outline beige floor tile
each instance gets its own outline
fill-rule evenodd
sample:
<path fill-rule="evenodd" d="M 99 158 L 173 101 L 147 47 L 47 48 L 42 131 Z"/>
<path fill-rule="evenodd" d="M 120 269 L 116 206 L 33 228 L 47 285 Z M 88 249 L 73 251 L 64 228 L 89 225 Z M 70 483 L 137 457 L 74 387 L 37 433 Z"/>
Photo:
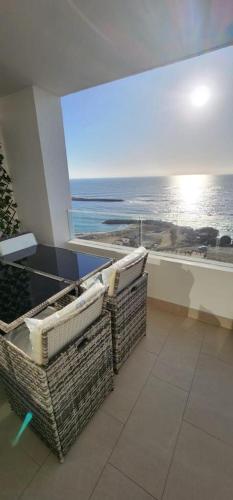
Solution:
<path fill-rule="evenodd" d="M 30 485 L 25 491 L 22 500 L 64 500 L 64 498 L 71 500 L 75 499 L 86 500 L 90 496 L 120 433 L 122 426 L 117 420 L 99 411 L 98 411 L 72 447 L 67 455 L 63 464 L 59 464 L 56 458 L 51 453 Z"/>
<path fill-rule="evenodd" d="M 109 462 L 114 465 L 149 493 L 160 499 L 177 434 L 180 424 L 187 396 L 185 392 L 162 381 L 153 377 L 150 377 L 122 433 L 119 441 Z"/>
<path fill-rule="evenodd" d="M 178 316 L 168 312 L 165 312 L 154 307 L 152 306 L 150 302 L 148 302 L 147 307 L 147 318 L 149 321 L 148 323 L 150 328 L 150 320 L 155 324 L 153 325 L 160 327 L 161 329 L 165 329 L 169 330 L 177 319 L 179 319 Z"/>
<path fill-rule="evenodd" d="M 169 475 L 164 497 L 163 500 L 232 500 L 233 496 L 233 449 L 227 445 L 188 424 L 184 423 L 179 438 L 174 458 Z"/>
<path fill-rule="evenodd" d="M 8 444 L 10 446 L 11 441 L 13 440 L 19 428 L 20 424 L 21 423 L 19 418 L 13 413 L 7 401 L 6 401 L 1 405 L 0 410 L 0 448 Z"/>
<path fill-rule="evenodd" d="M 203 337 L 203 332 L 197 328 L 194 321 L 189 319 L 181 318 L 179 322 L 174 325 L 173 331 L 169 336 L 159 356 L 152 373 L 154 375 L 187 391 L 190 389 Z"/>
<path fill-rule="evenodd" d="M 158 355 L 160 352 L 168 336 L 168 333 L 164 330 L 160 330 L 156 327 L 152 330 L 148 325 L 147 329 L 147 333 L 146 336 L 142 338 L 141 343 L 142 348 L 146 351 Z"/>
<path fill-rule="evenodd" d="M 220 359 L 228 363 L 233 364 L 233 332 L 222 328 L 217 328 L 207 324 L 206 332 L 202 348 L 202 352 L 211 355 L 216 356 Z"/>
<path fill-rule="evenodd" d="M 155 352 L 153 353 L 159 354 L 169 334 L 173 331 L 174 327 L 174 323 L 180 320 L 172 314 L 166 313 L 162 311 L 156 309 L 149 306 L 147 310 L 147 336 L 142 341 L 144 344 L 144 348 L 150 352 Z"/>
<path fill-rule="evenodd" d="M 187 408 L 185 414 L 185 419 L 228 443 L 233 445 L 233 396 L 232 384 L 233 378 L 233 366 L 227 364 L 215 358 L 202 354 L 199 359 L 197 368 Z"/>
<path fill-rule="evenodd" d="M 114 378 L 114 391 L 110 394 L 108 396 L 103 404 L 102 409 L 104 411 L 118 419 L 124 423 L 127 419 L 150 372 L 157 357 L 153 353 L 145 352 L 142 346 L 142 340 L 140 342 L 131 354 L 126 363 L 121 368 L 118 375 Z"/>
<path fill-rule="evenodd" d="M 181 357 L 175 361 L 173 364 L 164 362 L 160 360 L 158 360 L 153 370 L 152 374 L 157 377 L 169 383 L 186 391 L 188 391 L 189 387 L 190 387 L 193 376 L 194 370 L 194 365 L 193 361 L 191 367 L 187 366 L 187 359 Z"/>
<path fill-rule="evenodd" d="M 33 431 L 31 428 L 27 428 L 22 435 L 18 444 L 17 447 L 25 451 L 37 464 L 41 465 L 49 454 L 49 449 Z M 11 410 L 9 405 L 6 400 L 5 403 L 0 406 L 0 447 L 3 442 L 6 443 L 10 443 L 16 435 L 22 423 L 22 421 Z"/>
<path fill-rule="evenodd" d="M 34 461 L 40 465 L 43 464 L 47 456 L 49 455 L 50 451 L 49 449 L 42 441 L 34 432 L 32 429 L 28 428 L 24 433 L 20 441 L 20 445 L 25 452 L 30 456 L 32 457 Z"/>
<path fill-rule="evenodd" d="M 9 418 L 6 413 L 4 419 L 2 411 L 0 421 L 0 496 L 1 500 L 12 500 L 17 499 L 19 495 L 33 478 L 38 468 L 38 466 L 33 459 L 29 457 L 19 445 L 12 447 L 11 441 L 15 435 L 17 429 L 16 418 Z"/>
<path fill-rule="evenodd" d="M 90 500 L 153 500 L 153 498 L 133 482 L 122 474 L 122 473 L 110 465 L 107 465 L 95 490 Z"/>

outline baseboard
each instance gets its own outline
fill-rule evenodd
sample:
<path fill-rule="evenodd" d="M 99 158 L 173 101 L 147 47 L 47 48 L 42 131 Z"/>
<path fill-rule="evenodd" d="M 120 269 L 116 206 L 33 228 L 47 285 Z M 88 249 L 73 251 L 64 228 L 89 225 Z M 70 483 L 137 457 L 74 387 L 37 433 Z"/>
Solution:
<path fill-rule="evenodd" d="M 222 316 L 214 315 L 208 312 L 199 310 L 181 305 L 161 300 L 156 298 L 148 297 L 148 302 L 156 308 L 160 310 L 172 313 L 177 315 L 194 319 L 202 322 L 221 327 L 231 330 L 233 329 L 233 320 Z"/>

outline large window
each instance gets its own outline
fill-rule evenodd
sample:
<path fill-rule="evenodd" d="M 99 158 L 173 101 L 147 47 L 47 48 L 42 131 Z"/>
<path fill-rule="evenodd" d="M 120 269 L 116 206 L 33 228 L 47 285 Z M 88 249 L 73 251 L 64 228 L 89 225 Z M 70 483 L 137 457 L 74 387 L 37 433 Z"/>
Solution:
<path fill-rule="evenodd" d="M 172 253 L 233 263 L 233 174 L 233 50 L 233 46 L 198 57 L 80 92 L 63 98 L 63 111 L 73 209 L 69 215 L 72 236 L 107 243 L 130 246 L 144 245 L 152 251 Z"/>

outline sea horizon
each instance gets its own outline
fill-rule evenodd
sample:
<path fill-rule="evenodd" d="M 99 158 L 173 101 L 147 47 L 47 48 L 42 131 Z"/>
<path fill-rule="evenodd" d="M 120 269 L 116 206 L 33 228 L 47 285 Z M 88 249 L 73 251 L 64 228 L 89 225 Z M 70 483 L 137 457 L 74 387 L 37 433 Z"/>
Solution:
<path fill-rule="evenodd" d="M 219 177 L 233 176 L 233 173 L 230 173 L 226 172 L 221 174 L 217 173 L 197 173 L 199 174 L 193 173 L 179 173 L 163 175 L 152 175 L 130 176 L 108 176 L 100 177 L 102 176 L 94 177 L 77 177 L 69 176 L 69 181 L 78 180 L 90 180 L 109 179 L 130 179 L 157 178 L 161 178 L 166 177 L 164 178 L 175 177 L 179 177 L 184 176 L 182 177 L 198 176 Z"/>

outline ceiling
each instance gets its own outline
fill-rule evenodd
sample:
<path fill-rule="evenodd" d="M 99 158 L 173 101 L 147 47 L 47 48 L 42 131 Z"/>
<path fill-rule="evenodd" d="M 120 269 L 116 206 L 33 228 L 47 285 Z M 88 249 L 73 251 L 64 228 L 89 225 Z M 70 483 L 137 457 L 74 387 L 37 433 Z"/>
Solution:
<path fill-rule="evenodd" d="M 233 43 L 233 0 L 1 0 L 0 5 L 0 96 L 6 95 L 33 84 L 45 89 L 59 96 L 137 73 Z"/>

